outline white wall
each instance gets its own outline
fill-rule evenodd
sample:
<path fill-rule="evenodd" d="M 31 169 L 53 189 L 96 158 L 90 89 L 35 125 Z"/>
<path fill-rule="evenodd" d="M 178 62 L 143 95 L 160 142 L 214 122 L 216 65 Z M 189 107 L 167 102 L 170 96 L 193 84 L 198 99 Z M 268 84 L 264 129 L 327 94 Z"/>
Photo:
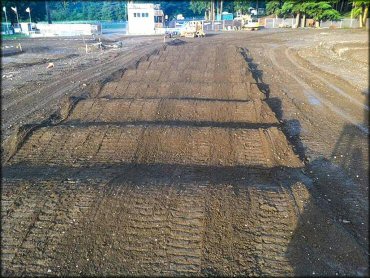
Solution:
<path fill-rule="evenodd" d="M 128 4 L 128 33 L 131 34 L 154 34 L 155 32 L 154 15 L 154 5 L 152 4 Z M 142 14 L 148 14 L 148 16 L 143 18 Z M 137 16 L 140 13 L 140 17 Z"/>
<path fill-rule="evenodd" d="M 97 34 L 101 32 L 101 27 L 100 25 L 88 24 L 41 24 L 37 23 L 36 28 L 40 30 L 40 34 L 44 36 L 66 36 L 87 35 Z"/>

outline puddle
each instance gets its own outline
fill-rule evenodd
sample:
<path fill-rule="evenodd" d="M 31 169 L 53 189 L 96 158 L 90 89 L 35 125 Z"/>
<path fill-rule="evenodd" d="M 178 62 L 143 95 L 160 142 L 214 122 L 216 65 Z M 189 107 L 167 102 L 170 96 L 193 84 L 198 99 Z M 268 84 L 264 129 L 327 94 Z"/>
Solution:
<path fill-rule="evenodd" d="M 316 105 L 314 106 L 318 105 L 322 105 L 321 104 L 320 100 L 312 96 L 310 96 L 309 95 L 308 100 L 311 105 Z"/>

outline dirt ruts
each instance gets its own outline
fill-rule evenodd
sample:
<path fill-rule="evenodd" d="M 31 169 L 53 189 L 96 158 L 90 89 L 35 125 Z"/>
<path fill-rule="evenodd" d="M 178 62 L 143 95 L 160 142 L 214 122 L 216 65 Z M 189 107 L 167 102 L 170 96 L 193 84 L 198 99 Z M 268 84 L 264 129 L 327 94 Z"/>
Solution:
<path fill-rule="evenodd" d="M 187 40 L 166 47 L 100 86 L 84 99 L 74 102 L 58 121 L 38 126 L 29 132 L 3 168 L 2 223 L 3 275 L 261 275 L 356 274 L 366 263 L 366 252 L 352 236 L 340 225 L 329 222 L 330 218 L 311 198 L 310 187 L 312 182 L 303 172 L 304 165 L 283 133 L 280 123 L 268 104 L 268 96 L 253 75 L 253 71 L 240 47 L 207 41 Z M 348 256 L 343 257 L 343 249 L 332 238 L 343 240 Z"/>

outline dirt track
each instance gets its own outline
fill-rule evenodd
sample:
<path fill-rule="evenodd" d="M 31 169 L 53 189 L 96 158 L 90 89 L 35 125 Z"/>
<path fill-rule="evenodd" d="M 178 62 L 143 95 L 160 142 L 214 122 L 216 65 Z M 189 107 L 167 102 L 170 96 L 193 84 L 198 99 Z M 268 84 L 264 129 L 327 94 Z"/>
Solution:
<path fill-rule="evenodd" d="M 70 98 L 57 113 L 39 124 L 24 126 L 11 141 L 8 160 L 3 164 L 2 211 L 2 248 L 3 274 L 100 275 L 293 275 L 363 275 L 367 274 L 367 179 L 367 125 L 362 116 L 367 113 L 365 99 L 351 83 L 337 75 L 322 80 L 324 74 L 303 75 L 313 64 L 294 51 L 281 45 L 274 47 L 280 34 L 234 33 L 210 36 L 202 40 L 181 40 L 172 42 L 124 70 L 117 65 L 117 73 L 108 81 L 88 85 L 85 94 Z M 338 101 L 344 92 L 349 102 Z"/>

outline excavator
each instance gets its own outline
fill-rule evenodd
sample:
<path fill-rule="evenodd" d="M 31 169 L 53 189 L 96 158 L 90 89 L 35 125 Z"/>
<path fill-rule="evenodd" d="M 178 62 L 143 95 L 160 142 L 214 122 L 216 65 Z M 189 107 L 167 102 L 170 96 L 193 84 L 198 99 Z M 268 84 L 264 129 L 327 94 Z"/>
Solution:
<path fill-rule="evenodd" d="M 180 33 L 180 36 L 183 37 L 193 38 L 198 37 L 205 37 L 203 22 L 201 21 L 190 21 L 186 23 Z"/>

